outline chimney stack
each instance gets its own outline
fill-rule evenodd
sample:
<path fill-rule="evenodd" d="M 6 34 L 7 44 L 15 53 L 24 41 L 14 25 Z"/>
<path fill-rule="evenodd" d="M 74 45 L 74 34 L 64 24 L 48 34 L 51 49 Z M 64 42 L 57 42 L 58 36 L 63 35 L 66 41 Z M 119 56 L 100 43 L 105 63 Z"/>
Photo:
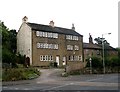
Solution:
<path fill-rule="evenodd" d="M 50 21 L 49 25 L 53 27 L 54 27 L 54 22 L 52 21 L 54 20 Z"/>
<path fill-rule="evenodd" d="M 27 23 L 28 21 L 28 17 L 26 16 L 24 16 L 22 20 L 23 23 Z"/>
<path fill-rule="evenodd" d="M 93 40 L 91 34 L 89 32 L 89 43 L 93 44 Z"/>
<path fill-rule="evenodd" d="M 72 30 L 75 30 L 74 24 L 72 24 Z"/>

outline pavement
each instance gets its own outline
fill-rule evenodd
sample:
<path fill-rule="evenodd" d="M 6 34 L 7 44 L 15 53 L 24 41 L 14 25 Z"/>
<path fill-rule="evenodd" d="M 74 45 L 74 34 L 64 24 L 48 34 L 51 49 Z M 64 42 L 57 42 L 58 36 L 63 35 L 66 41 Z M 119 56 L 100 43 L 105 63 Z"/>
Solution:
<path fill-rule="evenodd" d="M 37 83 L 35 82 L 41 83 L 50 81 L 54 81 L 55 79 L 54 80 L 55 76 L 57 79 L 57 76 L 61 76 L 59 75 L 65 70 L 63 69 L 40 69 L 41 74 L 38 78 L 29 80 L 25 80 L 13 81 L 2 82 L 3 87 L 4 86 L 7 85 L 17 85 L 24 84 Z M 54 77 L 54 78 L 53 79 L 53 77 Z"/>

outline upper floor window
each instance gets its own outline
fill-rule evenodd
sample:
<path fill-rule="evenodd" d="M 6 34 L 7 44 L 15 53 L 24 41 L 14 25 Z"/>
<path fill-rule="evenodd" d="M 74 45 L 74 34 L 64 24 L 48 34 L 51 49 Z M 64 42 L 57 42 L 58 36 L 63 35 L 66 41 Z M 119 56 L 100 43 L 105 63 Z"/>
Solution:
<path fill-rule="evenodd" d="M 36 31 L 36 36 L 44 37 L 53 38 L 58 38 L 58 33 L 54 33 L 46 32 Z"/>
<path fill-rule="evenodd" d="M 73 40 L 78 40 L 78 36 L 73 36 Z"/>
<path fill-rule="evenodd" d="M 58 38 L 58 34 L 57 33 L 53 33 L 53 38 Z"/>
<path fill-rule="evenodd" d="M 39 36 L 39 31 L 36 31 L 36 36 Z"/>
<path fill-rule="evenodd" d="M 37 48 L 44 48 L 48 49 L 46 48 L 51 49 L 58 49 L 58 44 L 54 44 L 42 43 L 37 43 Z"/>
<path fill-rule="evenodd" d="M 74 48 L 75 50 L 79 50 L 79 46 L 77 45 L 75 45 Z"/>
<path fill-rule="evenodd" d="M 73 46 L 71 45 L 67 45 L 67 50 L 73 50 Z"/>
<path fill-rule="evenodd" d="M 78 36 L 66 35 L 66 39 L 71 40 L 78 40 Z"/>
<path fill-rule="evenodd" d="M 53 37 L 53 33 L 48 33 L 48 37 L 51 38 Z"/>

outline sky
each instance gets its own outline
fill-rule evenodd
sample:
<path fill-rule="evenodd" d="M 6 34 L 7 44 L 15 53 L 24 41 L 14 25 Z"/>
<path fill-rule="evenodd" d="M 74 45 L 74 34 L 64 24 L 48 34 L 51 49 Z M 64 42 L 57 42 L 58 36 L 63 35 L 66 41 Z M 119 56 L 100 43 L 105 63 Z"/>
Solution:
<path fill-rule="evenodd" d="M 54 21 L 55 25 L 55 26 L 60 27 L 67 28 L 71 29 L 72 25 L 73 22 L 75 26 L 75 30 L 82 35 L 83 35 L 83 41 L 85 42 L 89 42 L 88 37 L 89 39 L 89 33 L 92 35 L 93 39 L 98 37 L 102 37 L 102 33 L 104 37 L 108 42 L 109 42 L 111 46 L 116 47 L 114 48 L 118 47 L 118 1 L 120 1 L 120 0 L 0 0 L 1 5 L 0 6 L 0 20 L 4 22 L 6 26 L 10 29 L 15 29 L 18 31 L 22 23 L 22 18 L 25 16 L 29 17 L 28 18 L 28 22 L 42 24 L 49 25 L 49 23 L 52 19 Z M 107 33 L 111 33 L 111 35 L 107 35 Z"/>

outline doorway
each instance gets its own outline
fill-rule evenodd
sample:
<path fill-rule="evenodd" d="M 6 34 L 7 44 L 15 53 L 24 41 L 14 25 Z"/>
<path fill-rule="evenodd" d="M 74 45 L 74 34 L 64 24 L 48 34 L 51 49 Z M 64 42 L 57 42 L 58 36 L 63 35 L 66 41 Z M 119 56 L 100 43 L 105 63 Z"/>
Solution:
<path fill-rule="evenodd" d="M 58 67 L 59 65 L 59 60 L 60 62 L 59 57 L 60 56 L 56 56 L 56 60 Z"/>

